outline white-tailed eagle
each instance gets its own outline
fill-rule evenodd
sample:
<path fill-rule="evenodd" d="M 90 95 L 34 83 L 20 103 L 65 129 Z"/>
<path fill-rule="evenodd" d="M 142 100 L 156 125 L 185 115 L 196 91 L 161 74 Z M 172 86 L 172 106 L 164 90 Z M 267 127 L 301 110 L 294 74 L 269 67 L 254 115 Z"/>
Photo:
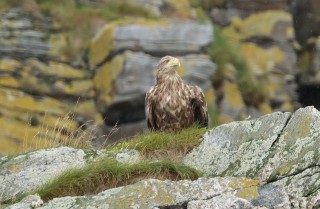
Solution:
<path fill-rule="evenodd" d="M 156 81 L 156 85 L 151 88 L 147 93 L 145 99 L 145 109 L 148 128 L 152 130 L 169 131 L 177 131 L 191 126 L 195 123 L 203 127 L 208 127 L 208 119 L 207 106 L 204 95 L 200 87 L 185 84 L 177 72 L 177 68 L 181 65 L 177 58 L 169 56 L 166 56 L 162 58 L 157 66 Z"/>

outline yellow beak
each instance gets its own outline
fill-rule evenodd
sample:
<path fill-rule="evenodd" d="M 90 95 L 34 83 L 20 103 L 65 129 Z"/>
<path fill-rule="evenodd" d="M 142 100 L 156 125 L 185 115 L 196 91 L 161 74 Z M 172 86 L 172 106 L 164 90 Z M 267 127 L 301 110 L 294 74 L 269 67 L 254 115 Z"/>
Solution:
<path fill-rule="evenodd" d="M 173 67 L 180 67 L 180 63 L 179 59 L 175 58 L 171 60 L 170 61 L 168 64 L 168 66 Z"/>

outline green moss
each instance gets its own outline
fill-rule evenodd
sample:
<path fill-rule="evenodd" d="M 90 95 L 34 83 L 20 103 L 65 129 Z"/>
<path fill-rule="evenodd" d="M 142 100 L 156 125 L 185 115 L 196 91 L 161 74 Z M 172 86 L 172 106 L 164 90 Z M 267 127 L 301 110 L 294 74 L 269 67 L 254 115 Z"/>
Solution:
<path fill-rule="evenodd" d="M 141 179 L 141 176 L 146 176 L 150 178 L 169 179 L 175 180 L 184 179 L 196 179 L 202 175 L 197 171 L 184 165 L 177 164 L 166 161 L 152 162 L 144 162 L 136 164 L 121 164 L 114 160 L 107 158 L 91 164 L 81 169 L 70 170 L 52 181 L 36 192 L 45 200 L 57 197 L 70 195 L 74 196 L 77 195 L 82 195 L 95 194 L 108 188 L 126 185 L 137 181 Z"/>

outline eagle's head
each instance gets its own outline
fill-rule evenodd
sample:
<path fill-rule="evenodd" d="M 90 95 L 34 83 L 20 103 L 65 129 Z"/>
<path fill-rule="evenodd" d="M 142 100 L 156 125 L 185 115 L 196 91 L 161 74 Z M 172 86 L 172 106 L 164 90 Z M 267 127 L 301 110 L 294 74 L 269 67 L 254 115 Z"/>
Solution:
<path fill-rule="evenodd" d="M 180 65 L 179 59 L 176 58 L 171 56 L 164 56 L 159 62 L 157 66 L 157 77 L 161 76 L 160 77 L 168 75 L 176 74 L 177 70 L 177 69 Z"/>

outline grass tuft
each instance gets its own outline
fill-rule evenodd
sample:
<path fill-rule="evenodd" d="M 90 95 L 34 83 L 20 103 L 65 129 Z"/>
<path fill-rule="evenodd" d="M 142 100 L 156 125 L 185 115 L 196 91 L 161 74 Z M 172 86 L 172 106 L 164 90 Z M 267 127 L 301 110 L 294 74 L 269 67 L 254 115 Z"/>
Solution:
<path fill-rule="evenodd" d="M 106 158 L 88 165 L 81 169 L 70 170 L 52 181 L 36 192 L 45 200 L 48 200 L 56 197 L 82 195 L 96 194 L 107 189 L 132 184 L 146 178 L 154 178 L 162 180 L 167 179 L 174 180 L 189 179 L 194 180 L 200 177 L 202 174 L 198 171 L 187 166 L 166 161 L 152 162 L 143 162 L 135 164 L 121 164 L 115 160 Z"/>
<path fill-rule="evenodd" d="M 199 144 L 202 136 L 206 130 L 205 128 L 200 128 L 196 126 L 190 128 L 181 130 L 181 131 L 176 133 L 160 132 L 153 132 L 137 135 L 132 138 L 111 147 L 108 147 L 107 150 L 116 151 L 126 149 L 133 149 L 138 150 L 141 154 L 150 159 L 155 159 L 153 158 L 162 159 L 169 159 L 175 162 L 179 162 L 183 156 L 193 148 Z"/>

